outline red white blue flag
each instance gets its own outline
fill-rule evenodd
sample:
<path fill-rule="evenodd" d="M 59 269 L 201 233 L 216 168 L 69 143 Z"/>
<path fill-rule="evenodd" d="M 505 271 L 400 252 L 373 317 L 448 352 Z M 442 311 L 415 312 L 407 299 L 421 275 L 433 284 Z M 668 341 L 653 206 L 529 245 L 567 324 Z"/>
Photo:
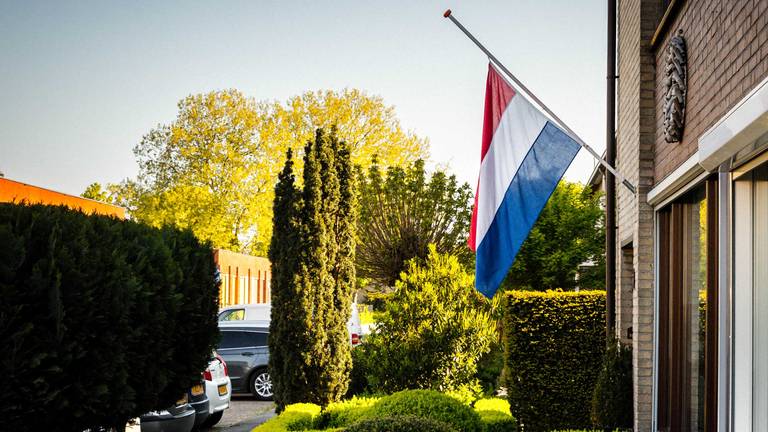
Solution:
<path fill-rule="evenodd" d="M 492 297 L 507 274 L 520 248 L 559 181 L 580 149 L 580 145 L 569 135 L 551 121 L 508 83 L 490 63 L 486 88 L 480 171 L 468 244 L 476 254 L 476 289 L 487 297 Z"/>

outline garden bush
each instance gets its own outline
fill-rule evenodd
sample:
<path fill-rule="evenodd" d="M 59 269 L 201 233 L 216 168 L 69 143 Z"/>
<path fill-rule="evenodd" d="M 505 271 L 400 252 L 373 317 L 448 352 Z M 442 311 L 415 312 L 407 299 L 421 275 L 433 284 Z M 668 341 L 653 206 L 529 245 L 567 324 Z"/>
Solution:
<path fill-rule="evenodd" d="M 444 422 L 450 425 L 458 431 L 465 432 L 479 432 L 483 430 L 483 425 L 478 414 L 470 407 L 449 396 L 430 390 L 405 390 L 383 398 L 373 405 L 366 413 L 364 418 L 379 418 L 397 416 L 418 416 Z"/>
<path fill-rule="evenodd" d="M 316 418 L 314 422 L 314 428 L 321 429 L 348 426 L 365 416 L 369 408 L 377 402 L 380 398 L 376 397 L 354 397 L 350 399 L 338 402 L 334 402 L 325 407 L 322 411 Z"/>
<path fill-rule="evenodd" d="M 393 417 L 373 418 L 363 420 L 345 429 L 344 432 L 460 432 L 444 422 L 428 418 L 413 416 L 395 416 Z"/>
<path fill-rule="evenodd" d="M 0 361 L 8 391 L 0 395 L 0 417 L 8 430 L 81 430 L 103 426 L 117 427 L 148 411 L 169 406 L 184 393 L 205 367 L 218 337 L 217 318 L 218 280 L 211 247 L 199 242 L 190 232 L 155 228 L 106 216 L 88 215 L 62 207 L 37 205 L 0 204 L 0 333 L 2 341 Z"/>
<path fill-rule="evenodd" d="M 485 427 L 485 432 L 513 432 L 517 430 L 517 423 L 510 411 L 510 405 L 508 401 L 497 398 L 480 399 L 474 403 L 474 410 L 479 414 Z"/>
<path fill-rule="evenodd" d="M 423 389 L 450 390 L 474 382 L 479 358 L 489 350 L 491 342 L 497 338 L 495 324 L 490 313 L 490 303 L 474 289 L 472 276 L 465 270 L 456 257 L 437 253 L 434 247 L 430 247 L 430 253 L 424 262 L 412 261 L 397 283 L 396 290 L 387 301 L 386 312 L 372 335 L 366 339 L 363 361 L 365 365 L 369 387 L 377 391 L 392 392 L 405 389 Z"/>
<path fill-rule="evenodd" d="M 598 377 L 593 394 L 591 415 L 593 426 L 605 429 L 619 428 L 628 429 L 633 427 L 633 392 L 632 369 L 632 349 L 616 341 L 612 341 L 606 351 L 603 364 Z"/>
<path fill-rule="evenodd" d="M 252 432 L 275 432 L 298 431 L 311 429 L 314 419 L 320 413 L 321 409 L 318 405 L 307 403 L 298 403 L 286 406 L 279 416 L 275 417 L 255 428 Z"/>
<path fill-rule="evenodd" d="M 504 319 L 506 382 L 508 386 L 508 397 L 513 412 L 526 431 L 533 431 L 591 427 L 590 412 L 592 394 L 605 352 L 605 291 L 564 292 L 558 291 L 537 292 L 529 291 L 511 291 L 506 294 Z"/>

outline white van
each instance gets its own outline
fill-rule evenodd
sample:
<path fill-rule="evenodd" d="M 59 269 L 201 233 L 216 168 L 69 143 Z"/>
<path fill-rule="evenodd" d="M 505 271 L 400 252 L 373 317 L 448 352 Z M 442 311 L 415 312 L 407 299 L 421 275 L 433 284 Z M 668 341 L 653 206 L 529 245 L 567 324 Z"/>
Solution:
<path fill-rule="evenodd" d="M 271 316 L 271 303 L 257 304 L 233 305 L 220 309 L 218 316 L 218 321 L 222 323 L 242 321 L 263 322 L 267 327 Z M 347 325 L 348 330 L 350 337 L 350 342 L 353 347 L 359 345 L 361 341 L 360 337 L 362 329 L 358 310 L 356 302 L 351 303 L 351 315 Z"/>

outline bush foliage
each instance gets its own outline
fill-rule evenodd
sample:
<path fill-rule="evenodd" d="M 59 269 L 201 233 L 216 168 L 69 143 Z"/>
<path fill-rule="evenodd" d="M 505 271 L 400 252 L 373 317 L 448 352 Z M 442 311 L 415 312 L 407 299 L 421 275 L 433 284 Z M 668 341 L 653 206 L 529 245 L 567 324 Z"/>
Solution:
<path fill-rule="evenodd" d="M 357 431 L 380 430 L 416 430 L 423 431 L 444 430 L 442 425 L 447 425 L 447 430 L 459 432 L 470 431 L 507 432 L 516 430 L 516 423 L 509 410 L 509 402 L 498 398 L 484 399 L 476 401 L 473 408 L 450 397 L 433 391 L 416 390 L 401 392 L 390 396 L 380 397 L 355 398 L 330 404 L 322 410 L 317 404 L 300 404 L 288 405 L 283 413 L 256 428 L 253 432 L 316 431 L 337 431 L 344 430 Z M 400 421 L 404 416 L 408 419 Z"/>
<path fill-rule="evenodd" d="M 79 430 L 100 426 L 118 426 L 148 411 L 169 406 L 184 393 L 205 367 L 218 337 L 217 318 L 218 278 L 211 248 L 199 242 L 190 232 L 167 229 L 160 230 L 132 222 L 101 216 L 90 216 L 63 207 L 0 204 L 0 332 L 2 343 L 0 360 L 7 390 L 0 397 L 0 417 L 8 430 Z"/>
<path fill-rule="evenodd" d="M 533 431 L 591 427 L 590 412 L 592 393 L 601 366 L 605 349 L 605 291 L 564 292 L 558 291 L 537 292 L 529 291 L 511 291 L 506 294 L 504 309 L 505 337 L 505 361 L 509 399 L 513 412 L 526 431 Z"/>
<path fill-rule="evenodd" d="M 497 398 L 491 398 L 487 399 L 482 399 L 475 402 L 474 407 L 475 411 L 480 415 L 482 421 L 485 426 L 485 432 L 515 432 L 517 429 L 517 423 L 510 411 L 510 405 L 508 401 Z"/>
<path fill-rule="evenodd" d="M 430 247 L 430 252 L 423 264 L 412 260 L 397 283 L 396 291 L 388 298 L 386 311 L 373 334 L 367 337 L 364 347 L 364 355 L 355 358 L 365 363 L 359 366 L 367 376 L 368 385 L 374 390 L 388 392 L 415 388 L 444 390 L 453 390 L 474 382 L 478 359 L 490 349 L 491 342 L 497 338 L 495 323 L 490 314 L 490 304 L 473 288 L 473 279 L 454 256 L 437 253 L 434 247 Z"/>
<path fill-rule="evenodd" d="M 437 420 L 415 416 L 395 416 L 388 417 L 365 419 L 343 430 L 346 432 L 423 432 L 427 431 L 432 432 L 459 432 L 458 430 L 443 422 Z"/>
<path fill-rule="evenodd" d="M 459 431 L 466 432 L 481 432 L 483 428 L 479 415 L 470 407 L 451 397 L 432 390 L 406 390 L 391 395 L 381 399 L 369 409 L 364 417 L 371 418 L 398 416 L 415 416 L 427 418 L 447 423 Z"/>
<path fill-rule="evenodd" d="M 606 351 L 603 364 L 594 389 L 591 414 L 593 426 L 606 429 L 618 428 L 629 429 L 633 427 L 633 392 L 632 369 L 632 349 L 617 342 L 611 342 Z"/>

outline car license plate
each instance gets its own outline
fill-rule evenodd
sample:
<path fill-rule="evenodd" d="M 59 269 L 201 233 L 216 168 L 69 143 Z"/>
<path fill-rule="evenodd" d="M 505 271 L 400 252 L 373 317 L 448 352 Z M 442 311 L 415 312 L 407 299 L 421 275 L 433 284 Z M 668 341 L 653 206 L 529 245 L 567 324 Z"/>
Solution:
<path fill-rule="evenodd" d="M 228 392 L 227 385 L 225 384 L 223 384 L 218 386 L 218 392 L 220 396 L 223 396 L 227 394 Z"/>
<path fill-rule="evenodd" d="M 193 396 L 198 396 L 204 393 L 204 389 L 202 385 L 198 384 L 192 387 L 191 392 Z"/>

